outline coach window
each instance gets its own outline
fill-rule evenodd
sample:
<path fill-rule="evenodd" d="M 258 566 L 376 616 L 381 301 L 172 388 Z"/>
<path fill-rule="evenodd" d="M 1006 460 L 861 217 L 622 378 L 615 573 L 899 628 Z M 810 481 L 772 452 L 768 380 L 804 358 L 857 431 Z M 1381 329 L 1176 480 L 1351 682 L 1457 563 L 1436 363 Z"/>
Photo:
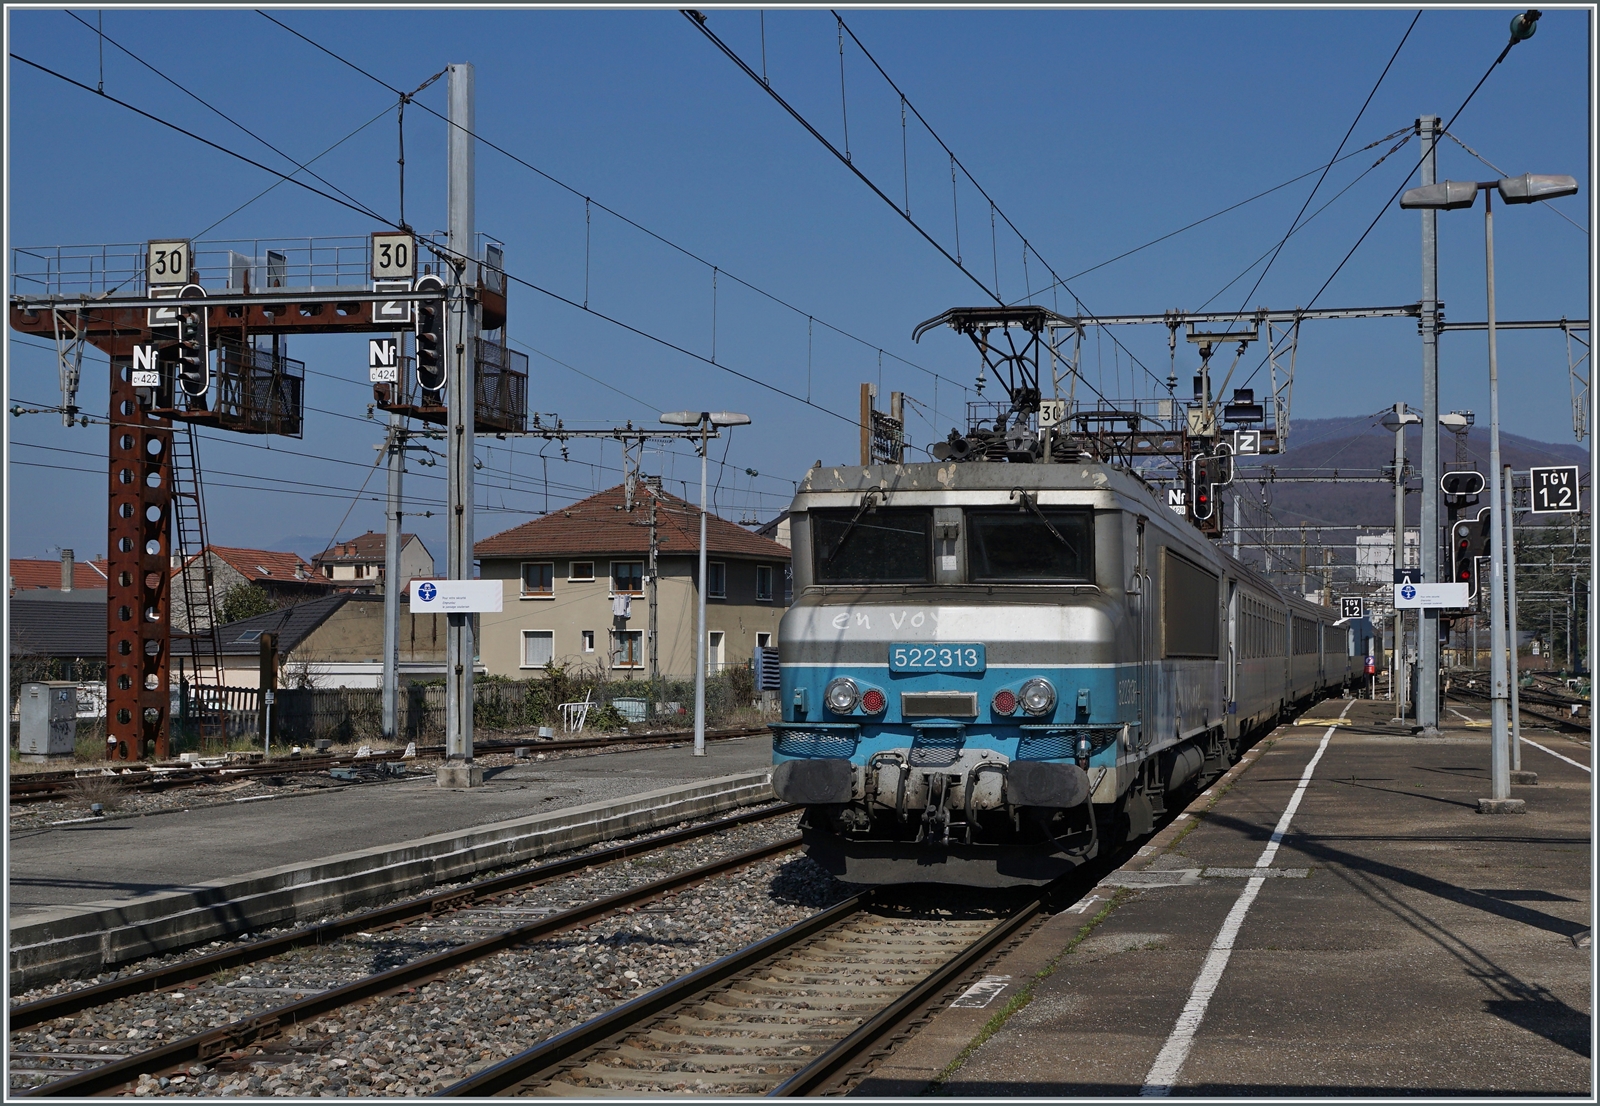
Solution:
<path fill-rule="evenodd" d="M 1176 555 L 1169 548 L 1164 554 L 1162 588 L 1163 656 L 1171 657 L 1218 658 L 1218 576 Z"/>
<path fill-rule="evenodd" d="M 888 508 L 869 503 L 865 509 L 815 510 L 809 512 L 815 581 L 822 584 L 919 584 L 931 581 L 932 508 Z"/>
<path fill-rule="evenodd" d="M 1093 553 L 1094 531 L 1092 511 L 1048 508 L 1035 509 L 968 510 L 967 517 L 968 581 L 973 582 L 1093 583 L 1094 577 Z"/>

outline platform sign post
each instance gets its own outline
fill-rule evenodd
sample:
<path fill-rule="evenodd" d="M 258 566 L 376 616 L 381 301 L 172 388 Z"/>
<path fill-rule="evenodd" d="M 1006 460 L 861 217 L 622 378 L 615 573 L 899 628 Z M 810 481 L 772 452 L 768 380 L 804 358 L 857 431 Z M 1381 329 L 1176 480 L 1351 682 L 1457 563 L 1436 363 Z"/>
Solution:
<path fill-rule="evenodd" d="M 1362 597 L 1341 597 L 1341 618 L 1348 620 L 1361 619 L 1364 615 L 1364 601 Z"/>

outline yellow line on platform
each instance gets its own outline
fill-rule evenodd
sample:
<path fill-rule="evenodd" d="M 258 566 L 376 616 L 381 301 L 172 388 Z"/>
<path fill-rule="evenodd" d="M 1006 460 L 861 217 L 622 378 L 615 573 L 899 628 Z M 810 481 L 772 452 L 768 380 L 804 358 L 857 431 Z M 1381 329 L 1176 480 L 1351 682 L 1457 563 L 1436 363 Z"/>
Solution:
<path fill-rule="evenodd" d="M 1345 718 L 1315 718 L 1303 717 L 1294 720 L 1293 726 L 1347 726 L 1353 724 L 1352 720 Z"/>

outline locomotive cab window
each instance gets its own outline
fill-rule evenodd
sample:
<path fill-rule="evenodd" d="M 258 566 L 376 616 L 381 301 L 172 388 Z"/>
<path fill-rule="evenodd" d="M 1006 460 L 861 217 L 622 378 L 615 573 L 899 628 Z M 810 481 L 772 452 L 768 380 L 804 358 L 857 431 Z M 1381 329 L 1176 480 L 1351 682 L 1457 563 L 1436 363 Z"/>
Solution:
<path fill-rule="evenodd" d="M 1036 583 L 1094 583 L 1093 545 L 1094 528 L 1092 511 L 1077 509 L 1042 508 L 1038 510 L 1008 508 L 967 512 L 968 580 L 975 583 L 1013 582 Z"/>
<path fill-rule="evenodd" d="M 892 508 L 869 505 L 866 509 L 818 510 L 809 511 L 815 581 L 822 584 L 918 584 L 931 582 L 933 513 L 931 508 Z"/>
<path fill-rule="evenodd" d="M 1162 589 L 1163 655 L 1169 657 L 1217 658 L 1219 654 L 1218 576 L 1177 556 L 1169 548 L 1164 555 Z"/>

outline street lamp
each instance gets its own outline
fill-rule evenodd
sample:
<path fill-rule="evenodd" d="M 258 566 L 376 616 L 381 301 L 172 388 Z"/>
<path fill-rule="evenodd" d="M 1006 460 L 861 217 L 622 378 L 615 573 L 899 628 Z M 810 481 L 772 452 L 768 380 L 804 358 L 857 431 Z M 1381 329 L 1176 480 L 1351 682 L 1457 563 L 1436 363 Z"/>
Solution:
<path fill-rule="evenodd" d="M 751 421 L 748 415 L 731 412 L 697 412 L 681 411 L 661 414 L 660 421 L 665 424 L 701 428 L 700 454 L 701 463 L 699 565 L 698 578 L 698 627 L 693 756 L 705 756 L 705 689 L 707 640 L 706 617 L 707 570 L 707 469 L 708 439 L 715 427 L 748 425 Z"/>
<path fill-rule="evenodd" d="M 1404 568 L 1405 427 L 1422 422 L 1421 416 L 1409 410 L 1405 403 L 1396 403 L 1393 409 L 1383 416 L 1380 424 L 1395 434 L 1394 479 L 1395 514 L 1393 567 L 1396 571 L 1395 582 L 1399 582 L 1398 570 Z M 1394 612 L 1394 646 L 1391 659 L 1392 667 L 1391 694 L 1395 702 L 1394 722 L 1403 722 L 1405 714 L 1406 692 L 1404 686 L 1404 670 L 1402 664 L 1404 629 L 1404 612 L 1397 606 Z M 1419 643 L 1426 620 L 1419 615 Z M 1419 530 L 1419 553 L 1421 547 Z"/>
<path fill-rule="evenodd" d="M 1506 204 L 1523 204 L 1576 194 L 1579 186 L 1573 176 L 1528 174 L 1485 182 L 1444 181 L 1407 190 L 1400 199 L 1401 208 L 1452 210 L 1472 207 L 1479 190 L 1485 193 L 1487 327 L 1490 395 L 1491 564 L 1491 654 L 1493 658 L 1491 692 L 1491 799 L 1480 801 L 1480 811 L 1493 812 L 1521 809 L 1522 803 L 1510 800 L 1510 748 L 1508 739 L 1505 598 L 1505 524 L 1499 442 L 1498 383 L 1494 255 L 1491 190 L 1496 190 Z"/>

